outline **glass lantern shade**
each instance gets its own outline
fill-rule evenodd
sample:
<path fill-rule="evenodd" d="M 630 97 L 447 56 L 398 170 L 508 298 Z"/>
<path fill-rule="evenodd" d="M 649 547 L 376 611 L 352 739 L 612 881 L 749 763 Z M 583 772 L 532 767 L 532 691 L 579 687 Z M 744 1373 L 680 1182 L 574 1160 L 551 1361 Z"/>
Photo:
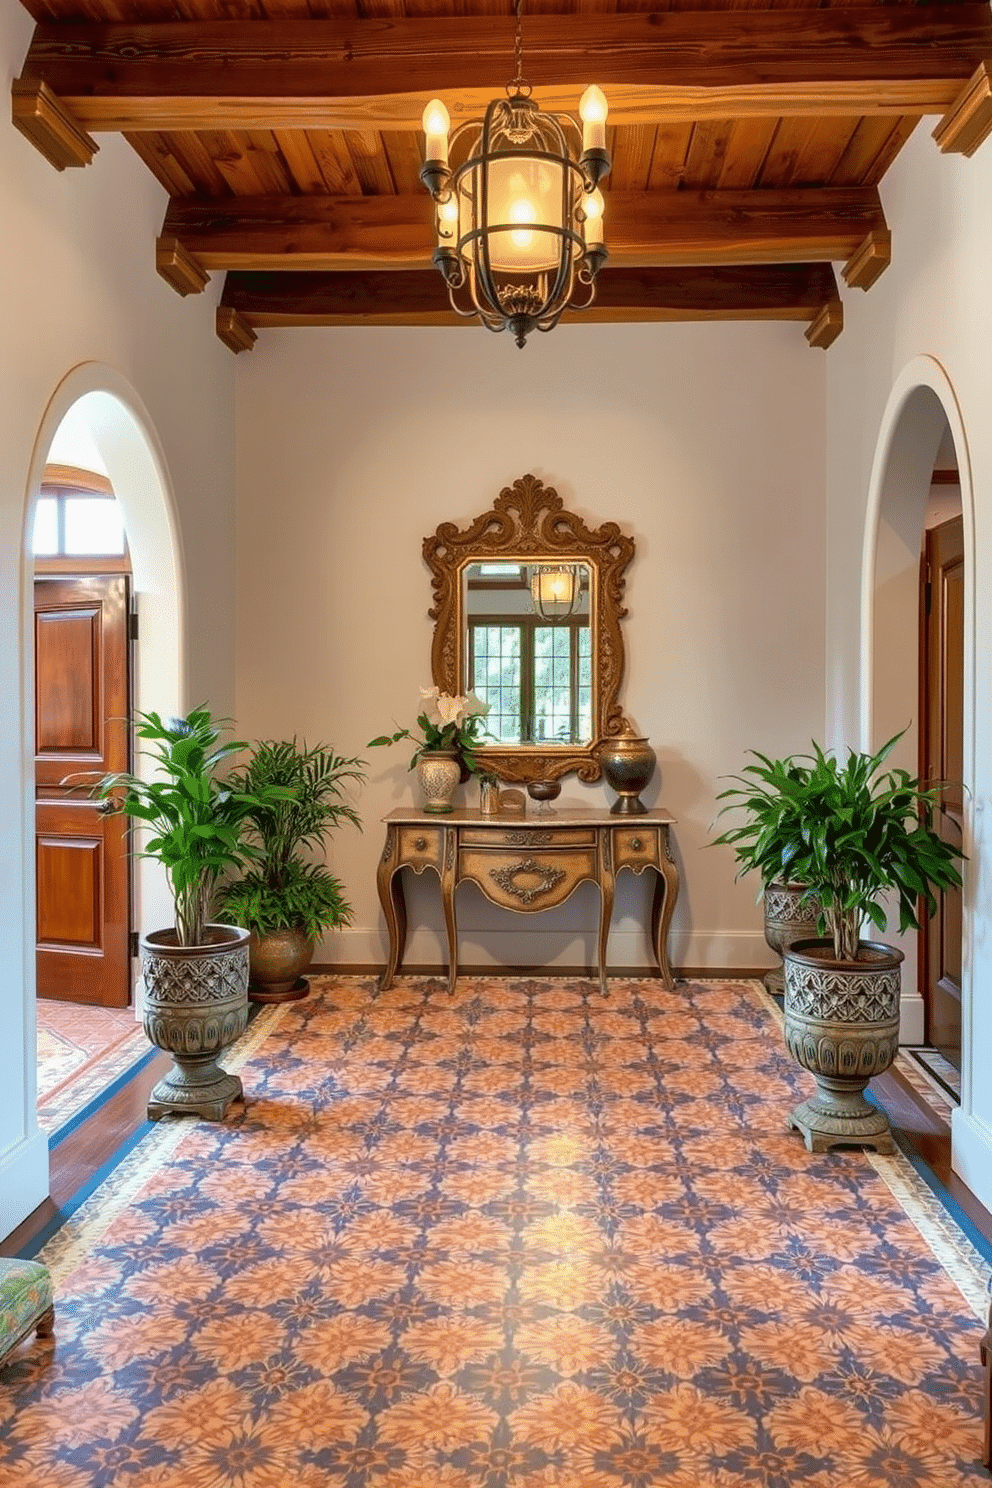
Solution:
<path fill-rule="evenodd" d="M 447 282 L 453 308 L 464 317 L 478 315 L 491 330 L 511 329 L 520 347 L 532 329 L 551 330 L 566 308 L 584 309 L 593 299 L 595 274 L 605 256 L 601 231 L 597 242 L 586 242 L 584 205 L 595 185 L 578 154 L 582 136 L 570 116 L 542 112 L 525 92 L 518 91 L 490 103 L 482 120 L 465 124 L 451 137 L 450 170 L 436 171 L 438 247 L 434 257 Z M 430 177 L 430 161 L 421 174 Z"/>

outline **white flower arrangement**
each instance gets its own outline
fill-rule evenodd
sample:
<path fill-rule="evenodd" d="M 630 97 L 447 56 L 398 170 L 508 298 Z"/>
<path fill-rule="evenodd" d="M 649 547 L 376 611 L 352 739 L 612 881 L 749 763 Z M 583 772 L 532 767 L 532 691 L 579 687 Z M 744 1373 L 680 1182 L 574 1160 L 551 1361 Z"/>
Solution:
<path fill-rule="evenodd" d="M 368 747 L 392 744 L 402 739 L 412 740 L 417 745 L 409 767 L 413 769 L 424 754 L 451 751 L 458 756 L 464 778 L 480 769 L 474 753 L 486 732 L 482 722 L 491 709 L 473 691 L 460 696 L 443 693 L 435 686 L 431 688 L 421 688 L 421 711 L 416 720 L 423 737 L 418 739 L 408 728 L 401 729 L 391 735 L 382 735 L 371 740 Z"/>

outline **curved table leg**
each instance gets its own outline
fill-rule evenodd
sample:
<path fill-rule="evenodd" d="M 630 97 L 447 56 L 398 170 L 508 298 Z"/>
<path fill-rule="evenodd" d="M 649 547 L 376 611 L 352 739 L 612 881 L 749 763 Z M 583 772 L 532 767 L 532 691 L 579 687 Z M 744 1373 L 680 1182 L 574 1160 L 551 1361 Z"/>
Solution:
<path fill-rule="evenodd" d="M 449 970 L 448 991 L 453 994 L 457 979 L 457 927 L 455 897 L 455 892 L 457 885 L 456 864 L 457 856 L 457 831 L 448 829 L 445 833 L 444 860 L 441 875 L 441 894 L 448 946 L 448 960 Z"/>
<path fill-rule="evenodd" d="M 407 923 L 405 896 L 401 873 L 398 869 L 396 853 L 397 843 L 395 828 L 389 827 L 377 874 L 377 889 L 387 926 L 389 941 L 388 957 L 385 969 L 380 980 L 380 990 L 387 990 L 391 987 L 402 958 L 405 946 Z"/>
<path fill-rule="evenodd" d="M 607 981 L 607 947 L 614 903 L 615 881 L 611 854 L 608 862 L 604 853 L 600 865 L 600 883 L 601 901 L 598 937 L 598 967 L 600 990 L 603 996 L 609 996 Z M 604 842 L 609 843 L 609 833 Z"/>
<path fill-rule="evenodd" d="M 677 867 L 671 857 L 668 830 L 666 826 L 663 830 L 663 855 L 658 869 L 652 911 L 652 936 L 654 952 L 662 979 L 667 990 L 674 990 L 674 983 L 668 957 L 667 944 L 669 929 L 681 886 Z"/>

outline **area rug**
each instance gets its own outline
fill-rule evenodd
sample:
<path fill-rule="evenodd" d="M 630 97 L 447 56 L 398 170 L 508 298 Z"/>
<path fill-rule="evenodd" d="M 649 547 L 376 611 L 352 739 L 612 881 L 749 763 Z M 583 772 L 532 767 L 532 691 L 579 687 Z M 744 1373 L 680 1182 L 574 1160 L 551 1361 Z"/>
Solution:
<path fill-rule="evenodd" d="M 901 1156 L 809 1155 L 784 1118 L 811 1083 L 783 1054 L 773 1008 L 758 983 L 611 980 L 608 998 L 587 980 L 463 978 L 452 995 L 438 979 L 403 979 L 381 996 L 371 980 L 316 978 L 307 1001 L 264 1010 L 237 1053 L 249 1105 L 222 1124 L 163 1121 L 46 1247 L 57 1294 L 56 1340 L 26 1343 L 0 1377 L 0 1488 L 646 1488 L 925 1488 L 983 1484 L 979 1352 L 988 1269 Z"/>

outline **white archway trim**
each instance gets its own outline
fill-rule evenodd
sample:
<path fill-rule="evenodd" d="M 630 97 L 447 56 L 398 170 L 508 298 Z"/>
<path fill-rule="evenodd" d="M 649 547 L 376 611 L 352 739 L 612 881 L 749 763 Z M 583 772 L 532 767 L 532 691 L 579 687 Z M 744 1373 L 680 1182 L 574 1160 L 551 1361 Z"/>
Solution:
<path fill-rule="evenodd" d="M 21 660 L 19 698 L 21 775 L 22 947 L 20 1017 L 8 1021 L 9 1047 L 22 1052 L 23 1098 L 20 1104 L 20 1130 L 0 1153 L 0 1235 L 14 1229 L 48 1194 L 48 1143 L 36 1120 L 36 1080 L 34 792 L 34 672 L 33 561 L 31 546 L 35 506 L 54 434 L 71 407 L 84 411 L 121 507 L 128 536 L 141 625 L 136 666 L 135 705 L 177 712 L 185 707 L 183 561 L 173 499 L 163 452 L 147 409 L 131 385 L 112 367 L 89 361 L 72 369 L 57 386 L 40 420 L 25 485 L 18 611 Z M 169 900 L 160 876 L 138 872 L 136 914 L 150 913 Z"/>
<path fill-rule="evenodd" d="M 861 748 L 872 748 L 875 669 L 874 603 L 880 527 L 887 497 L 901 480 L 929 484 L 933 464 L 926 431 L 908 426 L 907 405 L 918 389 L 931 390 L 949 427 L 958 460 L 964 539 L 964 706 L 963 771 L 965 794 L 964 848 L 968 858 L 963 866 L 962 1071 L 962 1101 L 953 1118 L 953 1166 L 977 1193 L 981 1187 L 968 1176 L 978 1171 L 970 1154 L 977 1140 L 973 1125 L 973 1075 L 975 871 L 974 860 L 977 751 L 975 706 L 976 690 L 975 596 L 977 591 L 974 488 L 969 443 L 957 396 L 945 368 L 932 356 L 919 356 L 910 361 L 895 381 L 881 423 L 870 479 L 864 534 L 861 591 L 860 706 Z M 992 1170 L 992 1145 L 983 1125 L 980 1144 L 985 1185 Z"/>

